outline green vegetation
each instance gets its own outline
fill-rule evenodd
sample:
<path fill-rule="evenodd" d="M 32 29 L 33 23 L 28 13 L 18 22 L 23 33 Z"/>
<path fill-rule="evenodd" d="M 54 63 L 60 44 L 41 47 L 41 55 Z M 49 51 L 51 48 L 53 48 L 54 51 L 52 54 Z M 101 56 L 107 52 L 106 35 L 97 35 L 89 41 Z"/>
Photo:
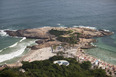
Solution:
<path fill-rule="evenodd" d="M 49 60 L 39 61 L 35 61 L 30 63 L 28 62 L 23 62 L 22 61 L 23 65 L 21 68 L 22 68 L 26 71 L 25 73 L 19 72 L 19 70 L 20 68 L 16 68 L 14 69 L 8 68 L 1 71 L 0 72 L 0 77 L 108 77 L 105 72 L 104 70 L 100 69 L 94 69 L 96 70 L 90 69 L 91 64 L 89 63 L 91 62 L 85 62 L 81 64 L 76 61 L 76 59 L 72 58 L 65 58 L 62 56 L 53 56 L 55 57 L 51 57 Z M 54 61 L 57 60 L 65 60 L 69 61 L 70 65 L 68 66 L 63 65 L 59 66 L 58 64 L 53 64 L 53 60 Z"/>
<path fill-rule="evenodd" d="M 67 31 L 63 31 L 51 29 L 49 32 L 51 34 L 56 36 L 58 38 L 56 39 L 62 42 L 66 42 L 70 44 L 77 44 L 79 40 L 80 33 L 73 33 L 73 31 L 71 30 Z"/>
<path fill-rule="evenodd" d="M 58 36 L 66 34 L 72 33 L 72 31 L 63 31 L 51 29 L 49 32 L 49 33 L 53 35 Z"/>
<path fill-rule="evenodd" d="M 60 36 L 56 39 L 62 42 L 66 42 L 70 44 L 77 44 L 79 40 L 79 37 L 75 36 L 77 35 L 72 34 L 68 37 L 66 37 Z"/>
<path fill-rule="evenodd" d="M 91 62 L 89 61 L 85 61 L 87 62 L 83 62 L 80 66 L 82 66 L 80 67 L 86 70 L 88 70 L 91 66 Z"/>

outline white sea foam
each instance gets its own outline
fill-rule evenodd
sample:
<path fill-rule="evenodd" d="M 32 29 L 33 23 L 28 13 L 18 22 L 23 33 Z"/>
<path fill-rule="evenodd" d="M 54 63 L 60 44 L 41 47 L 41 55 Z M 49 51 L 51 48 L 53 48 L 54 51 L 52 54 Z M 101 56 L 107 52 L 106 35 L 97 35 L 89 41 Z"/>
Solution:
<path fill-rule="evenodd" d="M 47 28 L 52 26 L 44 26 L 42 27 L 37 27 L 40 28 Z"/>
<path fill-rule="evenodd" d="M 0 51 L 1 52 L 6 49 L 9 48 L 15 47 L 19 42 L 21 42 L 27 38 L 25 37 L 24 37 L 19 41 L 17 42 L 12 45 L 5 48 L 1 50 Z M 18 38 L 18 37 L 17 36 L 17 38 Z"/>
<path fill-rule="evenodd" d="M 1 62 L 11 59 L 20 55 L 23 53 L 26 47 L 22 48 L 21 49 L 16 51 L 17 52 L 13 52 L 8 54 L 0 55 L 0 62 Z"/>
<path fill-rule="evenodd" d="M 3 51 L 1 50 L 0 50 L 1 53 Z"/>
<path fill-rule="evenodd" d="M 109 32 L 111 31 L 109 30 L 103 29 L 104 31 Z"/>
<path fill-rule="evenodd" d="M 89 43 L 93 46 L 96 47 L 97 45 L 92 44 L 94 43 Z"/>
<path fill-rule="evenodd" d="M 62 25 L 62 26 L 59 27 L 63 28 L 68 28 L 66 27 Z"/>
<path fill-rule="evenodd" d="M 8 47 L 10 47 L 10 48 L 15 46 L 19 43 L 17 41 L 16 43 Z"/>
<path fill-rule="evenodd" d="M 4 30 L 0 30 L 0 36 L 8 36 L 8 35 Z"/>
<path fill-rule="evenodd" d="M 17 45 L 18 43 L 17 41 L 16 43 L 8 47 L 13 47 Z M 18 42 L 21 42 L 27 38 L 25 37 L 24 37 Z"/>
<path fill-rule="evenodd" d="M 25 37 L 24 37 L 18 42 L 21 42 L 27 38 Z"/>
<path fill-rule="evenodd" d="M 0 51 L 1 52 L 6 49 L 9 47 L 7 47 L 1 50 Z"/>
<path fill-rule="evenodd" d="M 75 27 L 84 28 L 95 29 L 96 29 L 96 27 L 84 26 L 78 25 L 80 26 L 72 26 Z"/>
<path fill-rule="evenodd" d="M 11 52 L 12 53 L 8 53 L 0 55 L 0 62 L 5 62 L 3 61 L 9 60 L 21 55 L 25 50 L 27 46 L 28 46 L 34 43 L 34 41 L 25 42 L 27 41 L 23 42 L 18 42 L 17 45 L 15 44 L 11 46 L 10 50 Z M 15 49 L 13 48 L 12 47 L 14 47 L 15 45 Z"/>
<path fill-rule="evenodd" d="M 59 22 L 57 25 L 61 25 Z"/>

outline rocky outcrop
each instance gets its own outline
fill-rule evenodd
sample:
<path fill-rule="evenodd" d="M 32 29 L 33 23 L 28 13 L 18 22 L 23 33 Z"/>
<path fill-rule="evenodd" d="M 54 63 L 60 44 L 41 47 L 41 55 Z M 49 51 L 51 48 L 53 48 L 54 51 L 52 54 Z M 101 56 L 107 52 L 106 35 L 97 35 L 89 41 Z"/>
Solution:
<path fill-rule="evenodd" d="M 6 30 L 7 34 L 9 34 L 11 36 L 25 37 L 27 38 L 42 39 L 35 42 L 39 45 L 36 45 L 28 48 L 35 49 L 39 49 L 44 47 L 48 47 L 52 45 L 55 45 L 60 43 L 62 42 L 58 42 L 56 39 L 56 36 L 50 34 L 49 32 L 52 28 L 53 29 L 64 31 L 71 31 L 73 33 L 80 33 L 79 39 L 81 44 L 82 44 L 82 47 L 81 48 L 85 49 L 94 47 L 89 44 L 92 42 L 96 42 L 96 40 L 90 38 L 96 37 L 100 37 L 104 36 L 111 35 L 114 33 L 109 31 L 103 30 L 98 30 L 86 28 L 67 28 L 53 27 L 42 27 L 44 28 L 32 29 L 28 29 L 13 31 Z"/>
<path fill-rule="evenodd" d="M 36 41 L 37 44 L 42 44 L 46 42 L 52 41 L 56 41 L 52 38 L 48 39 L 41 39 Z"/>
<path fill-rule="evenodd" d="M 6 30 L 7 34 L 9 34 L 11 36 L 26 37 L 27 38 L 42 39 L 49 39 L 54 37 L 55 36 L 50 34 L 47 32 L 51 29 L 49 28 L 40 28 L 38 29 L 26 29 L 22 30 L 12 31 Z"/>
<path fill-rule="evenodd" d="M 51 41 L 44 43 L 32 46 L 33 47 L 29 47 L 33 50 L 40 49 L 45 47 L 49 47 L 54 45 L 58 45 L 62 43 L 63 42 L 55 41 Z"/>
<path fill-rule="evenodd" d="M 50 34 L 49 31 L 49 30 L 53 29 L 55 28 L 52 27 L 43 27 L 45 28 L 31 29 L 26 29 L 22 30 L 12 31 L 6 30 L 7 34 L 9 34 L 11 36 L 25 37 L 28 38 L 43 39 L 50 39 L 56 36 Z M 54 27 L 56 28 L 54 29 L 60 30 L 72 30 L 81 34 L 80 37 L 83 38 L 89 38 L 96 37 L 100 37 L 108 35 L 112 35 L 114 33 L 112 32 L 111 32 L 103 30 L 99 30 L 84 28 L 62 28 Z"/>
<path fill-rule="evenodd" d="M 108 36 L 113 34 L 113 32 L 111 32 L 102 30 L 90 31 L 92 30 L 88 31 L 84 31 L 80 36 L 82 38 L 88 38 L 99 37 Z"/>
<path fill-rule="evenodd" d="M 108 31 L 104 30 L 99 30 L 103 36 L 106 36 L 114 34 L 113 33 L 113 32 Z"/>
<path fill-rule="evenodd" d="M 90 45 L 81 47 L 79 48 L 83 49 L 88 49 L 96 47 L 94 46 L 88 46 Z"/>

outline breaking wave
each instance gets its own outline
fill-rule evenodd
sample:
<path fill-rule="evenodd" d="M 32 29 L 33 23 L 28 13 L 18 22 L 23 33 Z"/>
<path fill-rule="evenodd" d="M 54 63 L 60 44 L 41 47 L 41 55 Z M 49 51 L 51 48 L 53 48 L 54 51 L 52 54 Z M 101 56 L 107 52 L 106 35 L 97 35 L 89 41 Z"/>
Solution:
<path fill-rule="evenodd" d="M 19 43 L 17 41 L 16 43 L 8 47 L 10 47 L 10 48 L 15 46 Z"/>
<path fill-rule="evenodd" d="M 17 42 L 14 44 L 8 47 L 3 49 L 4 50 L 0 50 L 0 52 L 5 52 L 5 53 L 0 55 L 0 63 L 5 61 L 8 60 L 12 59 L 21 55 L 22 53 L 23 55 L 24 50 L 25 52 L 26 47 L 36 42 L 34 41 L 36 40 L 27 40 L 25 37 L 23 38 L 18 42 Z"/>
<path fill-rule="evenodd" d="M 19 42 L 21 42 L 27 38 L 25 37 L 24 37 L 19 41 L 17 42 L 12 45 L 5 48 L 1 50 L 0 51 L 1 52 L 6 49 L 9 48 L 15 47 Z"/>
<path fill-rule="evenodd" d="M 0 62 L 1 62 L 11 59 L 20 55 L 23 53 L 26 47 L 22 48 L 21 49 L 16 51 L 17 52 L 13 52 L 8 54 L 0 55 Z"/>
<path fill-rule="evenodd" d="M 4 30 L 0 30 L 0 36 L 8 36 L 8 35 Z"/>
<path fill-rule="evenodd" d="M 78 25 L 80 26 L 72 26 L 74 27 L 85 28 L 94 29 L 98 29 L 96 27 L 84 26 Z"/>
<path fill-rule="evenodd" d="M 18 42 L 21 42 L 27 38 L 25 37 L 24 37 Z"/>

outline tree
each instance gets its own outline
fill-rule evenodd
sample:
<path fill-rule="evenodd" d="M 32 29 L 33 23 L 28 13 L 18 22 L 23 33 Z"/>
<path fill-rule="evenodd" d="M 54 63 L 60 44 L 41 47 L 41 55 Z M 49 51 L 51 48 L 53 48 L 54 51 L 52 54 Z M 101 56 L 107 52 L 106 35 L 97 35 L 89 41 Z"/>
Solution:
<path fill-rule="evenodd" d="M 56 56 L 49 58 L 50 61 L 61 60 L 65 58 L 62 56 Z"/>
<path fill-rule="evenodd" d="M 19 77 L 17 73 L 11 70 L 6 70 L 0 73 L 0 77 Z"/>
<path fill-rule="evenodd" d="M 94 77 L 107 77 L 106 74 L 105 70 L 101 69 L 95 69 L 93 73 L 94 75 Z"/>
<path fill-rule="evenodd" d="M 91 63 L 89 61 L 85 62 L 84 62 L 81 64 L 76 61 L 76 59 L 72 58 L 65 58 L 62 56 L 55 56 L 53 57 L 52 57 L 48 60 L 39 61 L 29 62 L 23 62 L 22 61 L 23 65 L 24 66 L 20 67 L 26 70 L 26 71 L 27 72 L 23 73 L 19 71 L 20 68 L 8 68 L 1 71 L 0 72 L 0 77 L 110 77 L 106 75 L 105 70 L 99 69 L 88 69 L 91 67 Z M 66 60 L 70 63 L 69 66 L 55 64 L 52 62 L 56 60 Z"/>
<path fill-rule="evenodd" d="M 90 69 L 91 67 L 91 62 L 89 61 L 85 61 L 80 65 L 81 67 L 82 68 L 86 70 Z"/>

